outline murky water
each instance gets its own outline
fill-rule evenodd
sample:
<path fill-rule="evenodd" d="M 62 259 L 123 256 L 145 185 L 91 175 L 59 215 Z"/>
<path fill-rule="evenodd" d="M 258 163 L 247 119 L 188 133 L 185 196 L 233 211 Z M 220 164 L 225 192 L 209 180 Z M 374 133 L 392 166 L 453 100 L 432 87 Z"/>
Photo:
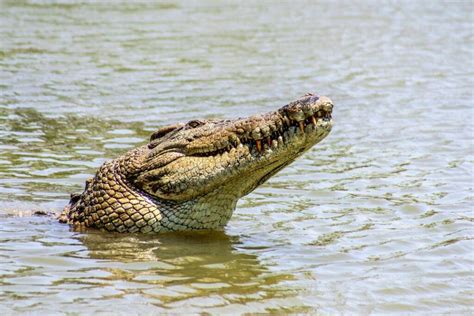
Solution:
<path fill-rule="evenodd" d="M 125 314 L 201 312 L 219 313 L 270 312 L 349 312 L 366 313 L 409 312 L 469 314 L 473 312 L 473 93 L 473 2 L 369 2 L 260 2 L 243 4 L 199 1 L 93 3 L 73 0 L 0 1 L 0 313 L 120 313 Z M 69 193 L 82 190 L 84 181 L 102 162 L 144 142 L 153 130 L 171 122 L 202 118 L 230 118 L 271 110 L 311 90 L 329 96 L 336 102 L 334 131 L 324 142 L 241 201 L 225 232 L 206 234 L 174 234 L 151 236 L 74 232 L 50 218 L 31 216 L 33 210 L 59 210 L 67 203 Z"/>

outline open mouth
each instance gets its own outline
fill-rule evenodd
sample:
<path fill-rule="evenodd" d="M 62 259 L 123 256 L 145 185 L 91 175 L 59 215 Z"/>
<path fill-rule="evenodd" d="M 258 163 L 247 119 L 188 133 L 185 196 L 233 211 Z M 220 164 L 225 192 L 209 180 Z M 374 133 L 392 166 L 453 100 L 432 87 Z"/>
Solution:
<path fill-rule="evenodd" d="M 249 152 L 256 155 L 261 155 L 269 150 L 276 149 L 289 141 L 295 136 L 301 136 L 309 132 L 316 131 L 321 127 L 323 122 L 330 122 L 332 119 L 332 110 L 330 108 L 319 110 L 311 115 L 308 115 L 301 120 L 291 119 L 290 115 L 286 114 L 283 108 L 279 114 L 279 124 L 272 124 L 278 127 L 273 130 L 265 137 L 258 128 L 251 132 L 240 135 L 230 139 L 227 146 L 220 148 L 202 152 L 189 154 L 189 156 L 200 157 L 206 157 L 222 155 L 230 152 L 234 149 L 236 150 L 243 147 L 247 147 Z M 310 129 L 306 128 L 310 125 Z"/>

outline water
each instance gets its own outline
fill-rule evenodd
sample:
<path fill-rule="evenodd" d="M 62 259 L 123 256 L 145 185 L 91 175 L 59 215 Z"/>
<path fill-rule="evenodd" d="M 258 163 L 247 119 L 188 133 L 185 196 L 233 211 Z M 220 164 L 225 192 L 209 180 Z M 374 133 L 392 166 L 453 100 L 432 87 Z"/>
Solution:
<path fill-rule="evenodd" d="M 173 313 L 318 312 L 325 313 L 444 313 L 467 314 L 473 312 L 473 53 L 473 2 L 376 2 L 251 2 L 177 1 L 160 3 L 117 1 L 111 4 L 69 0 L 0 1 L 0 313 L 120 313 L 124 314 Z M 199 118 L 229 118 L 270 111 L 309 91 L 330 96 L 335 103 L 335 129 L 325 141 L 241 201 L 225 231 L 208 234 L 174 234 L 151 236 L 74 232 L 50 218 L 31 216 L 34 210 L 58 211 L 67 203 L 69 193 L 81 190 L 85 180 L 101 163 L 145 142 L 152 132 L 165 124 Z"/>

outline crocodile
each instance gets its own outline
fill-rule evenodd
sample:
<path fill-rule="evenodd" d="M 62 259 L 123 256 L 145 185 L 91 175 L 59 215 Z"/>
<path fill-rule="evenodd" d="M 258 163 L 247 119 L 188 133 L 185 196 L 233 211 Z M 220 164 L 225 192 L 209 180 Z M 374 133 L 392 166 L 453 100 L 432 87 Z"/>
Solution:
<path fill-rule="evenodd" d="M 94 228 L 106 231 L 137 233 L 158 233 L 174 231 L 203 230 L 222 230 L 229 221 L 236 207 L 238 199 L 248 194 L 327 136 L 333 127 L 332 111 L 334 103 L 327 97 L 309 93 L 274 111 L 245 118 L 218 120 L 192 120 L 186 123 L 179 123 L 162 127 L 152 134 L 147 144 L 131 150 L 118 158 L 104 163 L 92 178 L 87 179 L 84 192 L 71 194 L 70 202 L 58 217 L 60 222 L 67 223 L 76 229 Z"/>

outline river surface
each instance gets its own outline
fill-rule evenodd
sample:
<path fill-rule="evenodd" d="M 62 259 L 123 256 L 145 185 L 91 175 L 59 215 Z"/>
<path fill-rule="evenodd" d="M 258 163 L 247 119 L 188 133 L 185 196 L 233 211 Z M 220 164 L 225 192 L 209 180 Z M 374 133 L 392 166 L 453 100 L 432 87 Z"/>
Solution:
<path fill-rule="evenodd" d="M 78 314 L 225 313 L 270 312 L 385 314 L 389 313 L 472 314 L 474 302 L 473 245 L 473 86 L 473 2 L 451 1 L 262 2 L 171 1 L 167 2 L 130 1 L 99 2 L 67 0 L 0 1 L 0 313 Z M 145 142 L 154 130 L 169 123 L 201 118 L 233 118 L 272 110 L 310 91 L 332 97 L 335 104 L 333 132 L 324 141 L 241 201 L 224 232 L 197 234 L 138 235 L 75 232 L 51 218 L 32 216 L 33 210 L 60 212 L 71 192 L 82 191 L 84 182 L 103 162 Z"/>

